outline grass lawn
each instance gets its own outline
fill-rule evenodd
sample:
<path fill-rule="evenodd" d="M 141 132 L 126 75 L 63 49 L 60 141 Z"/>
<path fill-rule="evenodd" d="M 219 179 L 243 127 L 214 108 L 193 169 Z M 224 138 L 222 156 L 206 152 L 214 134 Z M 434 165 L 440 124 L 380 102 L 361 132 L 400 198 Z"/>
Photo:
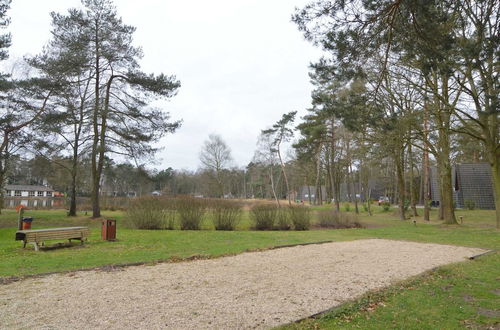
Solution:
<path fill-rule="evenodd" d="M 221 232 L 212 230 L 192 231 L 153 231 L 126 229 L 123 225 L 124 217 L 123 212 L 104 212 L 104 216 L 118 219 L 117 242 L 105 242 L 100 240 L 99 222 L 81 214 L 77 218 L 67 219 L 63 210 L 41 211 L 27 211 L 26 216 L 34 216 L 33 228 L 80 225 L 90 226 L 92 233 L 88 243 L 81 247 L 60 248 L 36 252 L 31 248 L 22 249 L 22 242 L 14 241 L 16 215 L 14 211 L 3 210 L 0 219 L 0 277 L 15 276 L 94 267 L 112 264 L 143 262 L 198 256 L 218 256 L 280 245 L 313 242 L 329 240 L 340 241 L 367 238 L 385 238 L 478 247 L 500 250 L 500 231 L 494 229 L 494 211 L 457 211 L 457 215 L 463 217 L 464 225 L 446 226 L 437 221 L 426 223 L 418 217 L 416 226 L 410 221 L 398 221 L 392 211 L 384 212 L 376 206 L 372 218 L 362 212 L 361 219 L 366 229 L 291 231 L 274 231 L 260 232 L 248 230 L 250 223 L 247 212 L 237 232 Z M 322 317 L 287 326 L 291 328 L 419 328 L 451 328 L 491 326 L 500 324 L 500 254 L 496 252 L 473 261 L 446 266 L 378 292 L 373 292 L 326 314 Z M 203 228 L 210 229 L 211 224 L 207 220 Z"/>

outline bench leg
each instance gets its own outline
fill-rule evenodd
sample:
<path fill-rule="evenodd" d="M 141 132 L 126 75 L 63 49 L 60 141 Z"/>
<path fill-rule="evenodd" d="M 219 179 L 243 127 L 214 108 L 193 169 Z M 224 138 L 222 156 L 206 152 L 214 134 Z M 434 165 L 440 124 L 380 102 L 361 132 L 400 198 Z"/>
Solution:
<path fill-rule="evenodd" d="M 39 251 L 39 248 L 37 242 L 34 242 L 32 243 L 34 246 L 35 251 Z"/>
<path fill-rule="evenodd" d="M 23 242 L 23 248 L 25 248 L 27 243 L 25 239 Z"/>

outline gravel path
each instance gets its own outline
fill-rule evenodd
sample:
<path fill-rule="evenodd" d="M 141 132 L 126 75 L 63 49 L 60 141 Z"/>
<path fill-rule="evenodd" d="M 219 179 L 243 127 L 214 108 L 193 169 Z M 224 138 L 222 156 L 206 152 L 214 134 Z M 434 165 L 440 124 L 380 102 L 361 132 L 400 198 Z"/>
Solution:
<path fill-rule="evenodd" d="M 465 260 L 465 258 L 485 252 L 481 249 L 377 239 L 372 239 L 285 248 L 209 260 L 130 267 L 114 272 L 91 271 L 34 278 L 0 286 L 0 328 L 17 329 L 39 328 L 46 329 L 89 328 L 110 329 L 138 328 L 147 329 L 170 328 L 215 328 L 219 329 L 238 328 L 268 328 L 300 319 L 336 306 L 369 290 L 386 286 L 394 282 L 423 272 L 437 266 Z"/>

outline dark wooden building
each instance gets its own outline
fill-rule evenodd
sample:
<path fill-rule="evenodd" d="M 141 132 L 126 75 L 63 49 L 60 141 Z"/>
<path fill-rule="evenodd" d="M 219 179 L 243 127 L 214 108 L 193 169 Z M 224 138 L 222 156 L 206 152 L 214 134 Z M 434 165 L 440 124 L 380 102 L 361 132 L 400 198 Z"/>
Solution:
<path fill-rule="evenodd" d="M 469 201 L 473 202 L 476 208 L 485 209 L 495 209 L 494 198 L 493 183 L 492 179 L 491 166 L 487 163 L 467 163 L 453 166 L 452 171 L 453 197 L 455 204 L 457 208 L 464 208 Z M 438 171 L 436 167 L 431 167 L 430 176 L 431 202 L 436 206 L 440 204 L 440 197 Z"/>

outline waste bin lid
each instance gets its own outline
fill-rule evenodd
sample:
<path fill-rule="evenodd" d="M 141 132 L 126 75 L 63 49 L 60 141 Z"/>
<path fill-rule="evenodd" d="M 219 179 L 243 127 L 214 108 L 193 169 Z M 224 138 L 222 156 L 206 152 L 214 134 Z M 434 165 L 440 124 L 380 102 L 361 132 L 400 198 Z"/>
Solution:
<path fill-rule="evenodd" d="M 21 220 L 24 222 L 32 222 L 33 220 L 33 218 L 31 217 L 26 217 Z"/>

